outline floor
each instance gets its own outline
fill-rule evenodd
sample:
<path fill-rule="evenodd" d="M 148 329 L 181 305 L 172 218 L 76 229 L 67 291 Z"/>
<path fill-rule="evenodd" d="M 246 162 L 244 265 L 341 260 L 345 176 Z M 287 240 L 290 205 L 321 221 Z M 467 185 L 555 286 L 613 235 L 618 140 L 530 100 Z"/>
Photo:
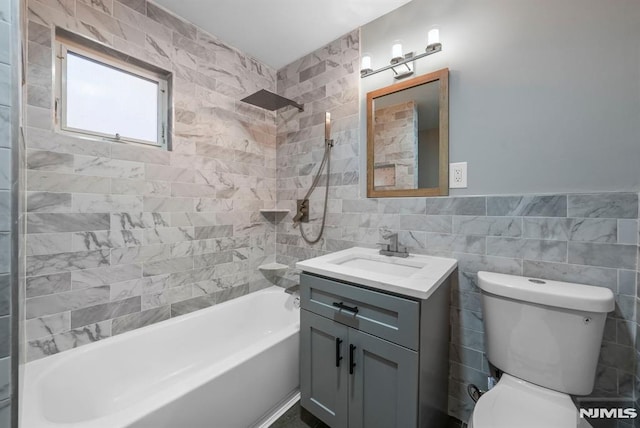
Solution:
<path fill-rule="evenodd" d="M 293 406 L 283 415 L 268 428 L 331 428 L 316 418 L 300 406 L 299 402 L 298 402 Z M 451 416 L 448 428 L 463 428 L 467 426 Z"/>
<path fill-rule="evenodd" d="M 301 407 L 299 402 L 295 403 L 289 410 L 268 428 L 330 428 Z"/>

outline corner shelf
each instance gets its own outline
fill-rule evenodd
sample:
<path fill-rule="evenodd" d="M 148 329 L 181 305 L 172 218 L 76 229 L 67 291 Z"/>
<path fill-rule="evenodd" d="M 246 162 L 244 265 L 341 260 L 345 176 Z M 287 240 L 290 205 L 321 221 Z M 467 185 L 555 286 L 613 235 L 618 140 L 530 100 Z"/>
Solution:
<path fill-rule="evenodd" d="M 273 262 L 274 263 L 269 263 L 258 266 L 258 269 L 262 271 L 273 272 L 279 271 L 281 270 L 285 270 L 289 268 L 289 266 L 287 265 L 282 264 Z"/>
<path fill-rule="evenodd" d="M 280 222 L 284 218 L 287 216 L 290 211 L 289 209 L 279 209 L 273 208 L 275 209 L 259 209 L 260 213 L 270 222 L 275 224 Z"/>

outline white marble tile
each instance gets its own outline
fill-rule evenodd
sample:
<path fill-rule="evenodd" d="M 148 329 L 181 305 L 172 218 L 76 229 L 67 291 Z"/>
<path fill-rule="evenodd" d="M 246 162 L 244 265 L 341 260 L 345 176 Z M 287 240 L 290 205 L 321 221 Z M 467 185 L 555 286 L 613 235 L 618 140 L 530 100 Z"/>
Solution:
<path fill-rule="evenodd" d="M 26 236 L 26 255 L 40 255 L 62 253 L 72 251 L 72 235 L 68 233 L 44 233 L 40 234 L 30 234 Z"/>
<path fill-rule="evenodd" d="M 26 278 L 26 298 L 37 297 L 37 296 L 53 294 L 69 291 L 71 290 L 71 272 L 65 272 L 63 273 L 32 277 Z"/>
<path fill-rule="evenodd" d="M 71 272 L 71 281 L 73 290 L 100 286 L 134 279 L 142 277 L 142 264 L 130 264 L 128 265 L 121 265 L 79 270 Z"/>
<path fill-rule="evenodd" d="M 143 200 L 141 196 L 118 195 L 90 194 L 73 194 L 72 210 L 76 212 L 89 213 L 131 212 L 139 212 L 143 211 Z"/>
<path fill-rule="evenodd" d="M 25 331 L 26 339 L 29 340 L 38 339 L 52 335 L 58 334 L 70 330 L 70 312 L 61 312 L 61 313 L 30 319 L 25 322 Z"/>
<path fill-rule="evenodd" d="M 33 171 L 27 171 L 27 190 L 36 191 L 65 192 L 92 193 L 97 193 L 106 194 L 110 192 L 110 183 L 109 178 L 89 176 L 85 176 L 73 174 L 64 174 L 53 172 Z"/>
<path fill-rule="evenodd" d="M 125 247 L 132 247 L 142 245 L 143 238 L 141 230 L 115 230 L 111 231 L 75 232 L 71 236 L 72 251 L 81 251 L 101 249 Z"/>
<path fill-rule="evenodd" d="M 101 286 L 78 290 L 71 291 L 43 296 L 26 299 L 26 319 L 36 318 L 90 306 L 106 302 L 109 300 L 109 286 Z"/>
<path fill-rule="evenodd" d="M 192 285 L 186 285 L 184 286 L 176 286 L 157 293 L 146 294 L 142 295 L 142 309 L 145 310 L 181 301 L 186 300 L 192 297 Z"/>
<path fill-rule="evenodd" d="M 33 150 L 31 149 L 27 151 L 27 169 L 49 171 L 53 171 L 67 173 L 73 172 L 73 155 L 66 153 L 62 153 L 43 150 Z"/>
<path fill-rule="evenodd" d="M 83 231 L 104 230 L 108 230 L 110 225 L 110 219 L 109 214 L 105 213 L 29 213 L 27 216 L 27 233 L 44 233 L 67 232 Z"/>
<path fill-rule="evenodd" d="M 72 211 L 72 194 L 68 193 L 36 192 L 27 192 L 27 212 L 46 212 L 50 213 L 59 212 L 68 212 Z"/>
<path fill-rule="evenodd" d="M 92 251 L 65 253 L 46 255 L 26 256 L 26 272 L 28 276 L 37 276 L 76 270 L 95 268 L 102 266 L 109 265 L 109 250 L 100 250 L 96 251 Z"/>
<path fill-rule="evenodd" d="M 27 342 L 26 357 L 27 361 L 32 361 L 67 350 L 104 339 L 111 336 L 111 324 L 109 320 L 91 325 L 85 326 L 65 332 L 38 339 Z"/>
<path fill-rule="evenodd" d="M 99 157 L 90 156 L 76 155 L 74 158 L 74 172 L 77 174 L 95 176 L 120 178 L 139 179 L 144 177 L 144 164 L 140 162 L 125 161 Z"/>
<path fill-rule="evenodd" d="M 124 212 L 122 213 L 112 213 L 110 219 L 111 230 L 125 230 L 170 227 L 170 213 L 154 212 L 136 212 L 130 213 Z"/>
<path fill-rule="evenodd" d="M 194 239 L 195 232 L 193 227 L 169 227 L 165 228 L 144 229 L 144 245 L 163 244 L 168 244 L 186 241 L 190 241 Z"/>
<path fill-rule="evenodd" d="M 141 298 L 137 296 L 122 300 L 114 301 L 71 311 L 71 328 L 79 328 L 84 326 L 137 312 L 141 311 Z"/>

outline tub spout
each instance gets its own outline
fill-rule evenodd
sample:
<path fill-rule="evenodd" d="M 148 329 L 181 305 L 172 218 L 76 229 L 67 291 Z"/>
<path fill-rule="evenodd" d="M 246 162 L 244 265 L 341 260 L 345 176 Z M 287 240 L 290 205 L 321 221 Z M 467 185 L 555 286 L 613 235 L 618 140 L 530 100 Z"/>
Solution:
<path fill-rule="evenodd" d="M 298 284 L 291 286 L 285 289 L 284 291 L 289 294 L 293 294 L 299 291 L 300 285 Z"/>

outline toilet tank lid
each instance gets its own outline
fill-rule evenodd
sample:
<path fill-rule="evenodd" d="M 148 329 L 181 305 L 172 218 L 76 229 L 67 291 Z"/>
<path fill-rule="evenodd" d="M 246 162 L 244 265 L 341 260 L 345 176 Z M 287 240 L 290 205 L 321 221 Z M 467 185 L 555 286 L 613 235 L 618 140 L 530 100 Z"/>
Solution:
<path fill-rule="evenodd" d="M 562 308 L 591 312 L 604 313 L 613 311 L 615 307 L 614 296 L 610 289 L 602 287 L 542 279 L 480 271 L 478 275 L 478 284 L 481 290 L 488 293 L 521 301 Z"/>

